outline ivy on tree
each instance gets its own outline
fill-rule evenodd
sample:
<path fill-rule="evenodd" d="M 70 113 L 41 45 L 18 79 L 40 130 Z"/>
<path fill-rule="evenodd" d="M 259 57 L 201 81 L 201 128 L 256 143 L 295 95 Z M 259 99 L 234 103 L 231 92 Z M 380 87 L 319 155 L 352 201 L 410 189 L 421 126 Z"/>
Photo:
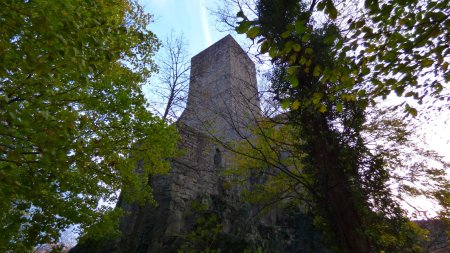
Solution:
<path fill-rule="evenodd" d="M 147 111 L 141 86 L 155 69 L 152 58 L 159 45 L 157 38 L 147 27 L 151 19 L 134 0 L 90 1 L 71 0 L 55 1 L 6 1 L 0 2 L 0 219 L 0 251 L 25 251 L 38 244 L 54 242 L 59 238 L 59 231 L 73 224 L 79 224 L 83 231 L 93 231 L 98 236 L 104 235 L 113 229 L 119 210 L 99 206 L 100 201 L 115 201 L 117 191 L 124 187 L 132 194 L 126 194 L 131 200 L 152 201 L 151 190 L 146 179 L 150 173 L 162 173 L 168 170 L 167 158 L 173 155 L 176 139 L 176 131 Z M 144 163 L 143 170 L 135 174 L 136 161 L 143 158 Z"/>
<path fill-rule="evenodd" d="M 289 109 L 288 122 L 296 131 L 292 137 L 299 140 L 293 147 L 294 153 L 300 153 L 298 164 L 302 166 L 300 174 L 291 172 L 292 166 L 274 166 L 286 175 L 275 177 L 273 182 L 291 180 L 292 184 L 280 184 L 282 191 L 297 190 L 298 183 L 309 194 L 306 198 L 312 205 L 311 211 L 323 229 L 328 232 L 338 252 L 371 252 L 385 250 L 392 252 L 402 251 L 415 252 L 420 250 L 414 242 L 419 234 L 416 228 L 410 224 L 389 189 L 389 180 L 394 179 L 391 168 L 385 164 L 390 162 L 388 156 L 369 149 L 364 142 L 363 134 L 368 106 L 381 98 L 385 98 L 392 92 L 412 98 L 421 103 L 429 97 L 438 100 L 446 96 L 443 87 L 448 80 L 447 61 L 449 52 L 442 49 L 434 65 L 426 58 L 437 55 L 433 46 L 443 42 L 448 31 L 441 30 L 441 35 L 425 38 L 432 40 L 431 45 L 415 44 L 407 50 L 397 45 L 402 41 L 389 37 L 389 32 L 397 30 L 396 23 L 391 21 L 402 16 L 401 7 L 413 8 L 415 1 L 393 4 L 398 16 L 380 10 L 381 3 L 366 1 L 365 9 L 369 14 L 363 17 L 373 21 L 355 24 L 362 21 L 363 16 L 348 21 L 349 38 L 344 37 L 341 28 L 331 21 L 342 18 L 334 1 L 313 1 L 306 3 L 294 0 L 282 0 L 276 1 L 260 0 L 253 6 L 236 1 L 240 10 L 236 15 L 238 19 L 236 31 L 245 34 L 259 46 L 259 53 L 270 55 L 274 68 L 270 77 L 275 97 L 285 109 Z M 261 155 L 255 157 L 267 164 L 267 158 L 280 156 L 262 153 L 265 146 L 253 146 Z M 391 52 L 382 50 L 388 40 L 391 47 L 398 46 L 400 51 L 396 57 L 386 56 Z M 428 29 L 426 25 L 442 26 L 448 19 L 448 15 L 441 16 L 439 22 L 424 22 L 417 24 Z M 434 67 L 435 79 L 430 82 L 419 83 L 419 79 L 427 75 L 430 67 Z M 323 13 L 331 19 L 319 25 L 312 17 Z M 443 184 L 434 188 L 441 192 L 449 187 L 443 176 L 436 181 Z M 404 111 L 414 117 L 418 111 L 405 102 Z M 441 4 L 429 12 L 449 9 Z M 253 11 L 250 19 L 244 12 L 247 7 Z M 412 41 L 416 30 L 400 30 L 405 33 L 410 32 Z M 378 33 L 379 37 L 369 37 L 369 32 Z M 443 208 L 448 208 L 448 202 L 442 201 Z M 267 145 L 267 135 L 261 130 L 264 139 Z M 406 64 L 403 57 L 410 57 L 410 61 Z M 269 192 L 274 189 L 270 184 Z M 435 173 L 428 178 L 434 178 Z"/>

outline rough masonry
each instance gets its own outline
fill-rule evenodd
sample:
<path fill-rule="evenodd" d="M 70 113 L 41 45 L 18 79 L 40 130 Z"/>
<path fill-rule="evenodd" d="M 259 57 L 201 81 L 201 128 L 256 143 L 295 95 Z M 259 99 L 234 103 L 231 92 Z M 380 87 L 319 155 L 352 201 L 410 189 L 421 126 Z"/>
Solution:
<path fill-rule="evenodd" d="M 323 239 L 313 227 L 311 218 L 299 212 L 297 207 L 292 210 L 275 210 L 259 216 L 259 207 L 240 200 L 240 189 L 233 187 L 225 187 L 228 178 L 221 172 L 233 165 L 232 155 L 226 147 L 251 136 L 251 129 L 261 115 L 257 93 L 256 77 L 254 64 L 231 36 L 227 36 L 192 58 L 189 94 L 186 108 L 177 123 L 180 135 L 179 147 L 186 154 L 173 160 L 169 174 L 155 177 L 151 181 L 157 206 L 131 204 L 121 200 L 117 205 L 124 209 L 126 213 L 120 220 L 121 238 L 99 241 L 88 241 L 75 247 L 70 252 L 124 253 L 179 252 L 190 249 L 196 252 L 211 246 L 223 252 L 329 252 L 321 246 Z M 448 249 L 445 233 L 433 236 L 439 240 L 438 246 L 424 245 L 428 252 Z M 433 231 L 446 231 L 438 223 Z"/>
<path fill-rule="evenodd" d="M 258 208 L 240 200 L 239 189 L 223 187 L 227 179 L 222 172 L 225 168 L 233 166 L 231 156 L 224 146 L 232 145 L 250 136 L 252 128 L 261 115 L 258 99 L 255 68 L 254 64 L 233 38 L 229 35 L 192 58 L 189 92 L 187 105 L 177 124 L 181 139 L 178 146 L 186 154 L 173 160 L 169 174 L 156 177 L 151 180 L 158 207 L 131 204 L 120 200 L 118 204 L 128 214 L 121 218 L 120 225 L 122 236 L 118 240 L 92 241 L 77 245 L 71 252 L 140 252 L 144 253 L 155 252 L 176 252 L 184 247 L 195 246 L 186 244 L 199 226 L 197 221 L 199 217 L 207 222 L 205 229 L 218 229 L 216 246 L 223 252 L 241 252 L 260 248 L 269 249 L 273 252 L 283 252 L 288 249 L 301 248 L 288 228 L 293 222 L 289 217 L 279 218 L 275 212 L 260 218 L 257 214 Z M 304 218 L 302 228 L 312 229 L 310 222 L 306 225 Z M 207 224 L 212 216 L 218 225 Z M 194 207 L 200 205 L 203 209 L 199 210 Z"/>

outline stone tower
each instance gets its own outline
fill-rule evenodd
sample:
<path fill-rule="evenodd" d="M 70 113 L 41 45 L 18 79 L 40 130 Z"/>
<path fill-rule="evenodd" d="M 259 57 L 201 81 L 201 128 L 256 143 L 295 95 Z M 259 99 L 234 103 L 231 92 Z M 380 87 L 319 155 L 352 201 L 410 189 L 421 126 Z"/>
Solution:
<path fill-rule="evenodd" d="M 179 122 L 220 139 L 223 141 L 235 141 L 241 139 L 243 134 L 247 134 L 248 130 L 261 115 L 257 90 L 255 65 L 234 39 L 229 35 L 193 57 L 191 63 L 191 71 L 189 91 L 189 95 L 186 108 L 180 118 Z"/>
<path fill-rule="evenodd" d="M 251 134 L 248 130 L 255 125 L 257 117 L 261 117 L 254 64 L 233 38 L 228 35 L 192 58 L 189 91 L 187 105 L 177 124 L 181 137 L 180 148 L 186 151 L 186 155 L 175 159 L 171 166 L 170 179 L 170 209 L 168 213 L 164 233 L 166 237 L 174 237 L 189 230 L 189 219 L 185 214 L 191 206 L 193 201 L 209 199 L 214 196 L 223 200 L 224 194 L 231 195 L 224 192 L 222 170 L 232 163 L 227 150 L 220 144 L 239 142 L 245 136 Z"/>
<path fill-rule="evenodd" d="M 152 179 L 152 185 L 158 206 L 154 207 L 149 205 L 143 206 L 119 200 L 118 204 L 127 214 L 120 219 L 120 227 L 123 235 L 118 240 L 98 242 L 88 241 L 72 249 L 70 253 L 83 252 L 138 252 L 142 253 L 155 252 L 177 252 L 185 237 L 193 228 L 192 206 L 194 202 L 200 202 L 205 204 L 220 216 L 222 226 L 221 234 L 233 241 L 245 241 L 250 227 L 242 222 L 252 214 L 248 205 L 239 201 L 239 190 L 223 188 L 226 179 L 221 172 L 233 162 L 222 144 L 237 142 L 250 135 L 250 130 L 255 124 L 257 118 L 261 117 L 254 64 L 234 39 L 228 35 L 192 58 L 190 82 L 187 105 L 177 124 L 180 135 L 179 149 L 185 151 L 185 155 L 172 160 L 170 174 L 158 176 Z"/>

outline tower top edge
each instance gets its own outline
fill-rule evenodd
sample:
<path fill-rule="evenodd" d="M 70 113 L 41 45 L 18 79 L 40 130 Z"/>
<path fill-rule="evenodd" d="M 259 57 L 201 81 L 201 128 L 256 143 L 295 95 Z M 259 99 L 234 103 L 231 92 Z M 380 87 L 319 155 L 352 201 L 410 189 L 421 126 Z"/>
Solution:
<path fill-rule="evenodd" d="M 240 51 L 248 60 L 250 62 L 254 65 L 254 63 L 250 58 L 248 55 L 237 42 L 233 37 L 233 36 L 229 34 L 227 35 L 210 46 L 197 54 L 191 58 L 191 61 L 194 62 L 201 58 L 205 57 L 207 55 L 212 52 L 216 50 L 220 50 L 224 48 L 230 47 L 234 47 L 239 48 Z"/>

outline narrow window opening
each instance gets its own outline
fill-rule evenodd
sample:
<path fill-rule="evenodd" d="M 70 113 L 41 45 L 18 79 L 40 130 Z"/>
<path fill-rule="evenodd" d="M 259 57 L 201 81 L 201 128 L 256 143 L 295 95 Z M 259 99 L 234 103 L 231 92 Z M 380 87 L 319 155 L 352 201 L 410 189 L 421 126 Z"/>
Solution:
<path fill-rule="evenodd" d="M 217 147 L 216 150 L 214 157 L 214 164 L 215 168 L 221 168 L 222 166 L 222 153 Z"/>

